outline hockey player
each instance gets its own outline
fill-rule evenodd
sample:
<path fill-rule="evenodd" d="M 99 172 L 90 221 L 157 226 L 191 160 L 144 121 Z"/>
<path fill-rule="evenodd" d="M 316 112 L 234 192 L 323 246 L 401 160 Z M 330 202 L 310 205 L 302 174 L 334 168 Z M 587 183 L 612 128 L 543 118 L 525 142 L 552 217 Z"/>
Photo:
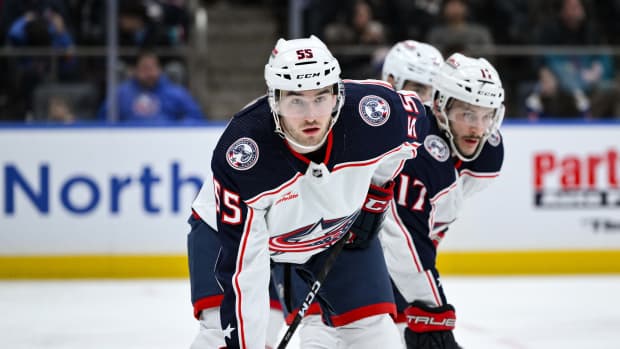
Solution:
<path fill-rule="evenodd" d="M 347 346 L 356 348 L 401 347 L 399 333 L 390 316 L 395 311 L 393 295 L 381 247 L 376 236 L 381 220 L 372 218 L 386 209 L 392 197 L 392 179 L 397 176 L 406 160 L 414 157 L 419 143 L 414 142 L 416 120 L 424 117 L 424 108 L 415 95 L 399 94 L 381 82 L 341 82 L 338 62 L 318 38 L 278 41 L 265 68 L 268 94 L 234 116 L 216 146 L 211 162 L 216 201 L 217 235 L 223 247 L 216 263 L 216 277 L 224 291 L 220 315 L 227 348 L 264 348 L 266 332 L 266 317 L 269 311 L 268 290 L 271 262 L 277 265 L 290 264 L 297 273 L 313 278 L 320 271 L 334 244 L 348 235 L 349 248 L 341 251 L 317 296 L 325 322 L 337 329 Z"/>
<path fill-rule="evenodd" d="M 404 335 L 407 348 L 426 349 L 459 349 L 452 332 L 456 319 L 454 307 L 448 303 L 439 279 L 439 273 L 436 267 L 437 247 L 452 222 L 456 220 L 467 198 L 484 188 L 498 176 L 503 162 L 503 142 L 498 130 L 504 115 L 504 93 L 498 73 L 489 62 L 482 58 L 470 58 L 456 52 L 446 60 L 433 77 L 432 109 L 431 126 L 417 157 L 407 162 L 402 172 L 396 179 L 394 200 L 380 234 L 380 238 L 392 280 L 396 286 L 396 297 L 399 304 L 399 319 L 405 325 Z M 396 70 L 389 70 L 395 81 L 413 78 L 400 73 Z M 403 66 L 412 62 L 400 62 Z"/>

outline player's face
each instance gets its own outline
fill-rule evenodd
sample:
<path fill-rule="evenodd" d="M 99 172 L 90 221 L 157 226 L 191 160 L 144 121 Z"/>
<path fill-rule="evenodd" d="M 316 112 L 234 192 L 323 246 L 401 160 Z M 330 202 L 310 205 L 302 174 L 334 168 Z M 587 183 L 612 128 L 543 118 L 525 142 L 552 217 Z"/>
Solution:
<path fill-rule="evenodd" d="M 337 102 L 337 98 L 332 92 L 331 87 L 304 91 L 281 91 L 281 95 L 278 103 L 278 111 L 280 115 L 281 128 L 296 142 L 304 146 L 314 146 L 319 144 L 323 140 L 325 135 L 328 131 L 331 120 L 331 114 Z"/>
<path fill-rule="evenodd" d="M 450 122 L 450 128 L 454 138 L 454 142 L 456 146 L 463 155 L 468 156 L 473 155 L 482 139 L 485 132 L 489 127 L 493 121 L 495 110 L 491 108 L 476 106 L 455 99 L 447 112 L 448 118 Z"/>
<path fill-rule="evenodd" d="M 416 82 L 406 80 L 403 86 L 403 90 L 413 91 L 417 93 L 423 103 L 425 103 L 431 100 L 432 88 L 432 86 L 423 84 Z"/>

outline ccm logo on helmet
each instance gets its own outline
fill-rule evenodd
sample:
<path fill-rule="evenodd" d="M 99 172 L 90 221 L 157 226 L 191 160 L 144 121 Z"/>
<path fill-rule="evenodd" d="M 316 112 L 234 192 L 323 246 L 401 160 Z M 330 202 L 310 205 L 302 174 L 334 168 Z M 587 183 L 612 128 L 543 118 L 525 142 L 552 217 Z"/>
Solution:
<path fill-rule="evenodd" d="M 296 76 L 296 79 L 305 79 L 309 78 L 318 77 L 320 76 L 320 73 L 313 73 L 311 74 L 300 74 Z"/>

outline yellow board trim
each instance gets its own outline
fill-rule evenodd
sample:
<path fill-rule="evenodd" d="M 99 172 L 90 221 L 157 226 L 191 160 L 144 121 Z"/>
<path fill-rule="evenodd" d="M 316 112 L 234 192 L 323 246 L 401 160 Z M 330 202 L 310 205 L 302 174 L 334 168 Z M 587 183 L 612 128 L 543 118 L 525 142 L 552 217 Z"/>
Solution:
<path fill-rule="evenodd" d="M 74 256 L 0 256 L 0 279 L 31 279 L 136 278 L 188 278 L 187 256 L 182 255 L 76 255 Z M 613 274 L 620 273 L 620 250 L 596 250 L 594 251 L 513 251 L 491 252 L 459 252 L 447 251 L 439 253 L 438 268 L 442 275 L 521 275 L 544 274 Z"/>
<path fill-rule="evenodd" d="M 620 273 L 620 250 L 591 250 L 587 251 L 579 250 L 569 251 L 512 251 L 490 252 L 440 252 L 438 258 L 437 265 L 441 275 L 520 275 L 543 274 L 605 274 Z"/>
<path fill-rule="evenodd" d="M 188 277 L 188 258 L 184 255 L 76 255 L 69 256 L 0 256 L 0 279 L 60 279 L 83 278 L 173 278 Z"/>

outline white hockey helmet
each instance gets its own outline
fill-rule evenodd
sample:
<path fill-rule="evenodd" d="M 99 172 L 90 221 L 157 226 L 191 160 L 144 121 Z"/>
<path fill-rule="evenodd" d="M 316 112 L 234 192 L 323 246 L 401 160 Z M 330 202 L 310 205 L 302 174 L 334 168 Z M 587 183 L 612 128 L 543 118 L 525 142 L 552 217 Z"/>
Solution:
<path fill-rule="evenodd" d="M 437 118 L 439 127 L 445 132 L 456 155 L 462 160 L 471 161 L 478 157 L 488 137 L 500 128 L 504 115 L 505 109 L 503 104 L 505 95 L 499 75 L 495 68 L 485 58 L 471 58 L 459 53 L 454 53 L 441 65 L 433 84 L 433 99 L 437 104 L 442 117 Z M 494 114 L 475 152 L 470 156 L 463 155 L 455 145 L 452 132 L 450 128 L 450 121 L 447 115 L 447 110 L 453 98 L 473 105 L 495 109 Z"/>
<path fill-rule="evenodd" d="M 391 74 L 394 79 L 395 90 L 401 90 L 407 80 L 426 85 L 432 85 L 436 72 L 443 61 L 443 57 L 439 51 L 433 46 L 428 44 L 412 40 L 406 40 L 395 44 L 386 55 L 382 70 L 382 78 L 385 82 Z"/>
<path fill-rule="evenodd" d="M 337 60 L 322 41 L 312 34 L 309 38 L 286 40 L 282 39 L 278 40 L 265 67 L 264 75 L 268 89 L 268 99 L 276 125 L 276 132 L 291 141 L 282 130 L 280 125 L 278 103 L 279 95 L 278 91 L 284 90 L 289 91 L 301 91 L 317 89 L 332 86 L 334 94 L 337 94 L 337 102 L 332 112 L 332 121 L 330 129 L 337 120 L 344 101 L 344 85 L 340 77 L 341 70 Z M 323 140 L 316 148 L 322 146 Z"/>

